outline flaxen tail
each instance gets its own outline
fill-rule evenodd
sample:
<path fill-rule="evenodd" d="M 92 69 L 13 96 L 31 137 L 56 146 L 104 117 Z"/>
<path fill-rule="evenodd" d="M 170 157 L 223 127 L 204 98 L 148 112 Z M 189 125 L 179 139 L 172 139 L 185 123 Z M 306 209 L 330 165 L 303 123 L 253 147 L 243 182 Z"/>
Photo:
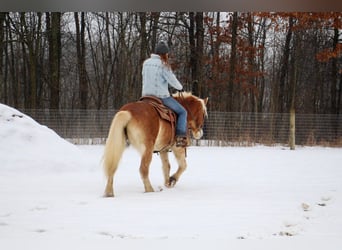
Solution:
<path fill-rule="evenodd" d="M 105 173 L 108 178 L 112 178 L 117 168 L 122 155 L 125 149 L 126 145 L 126 134 L 125 130 L 127 125 L 131 118 L 131 114 L 127 111 L 119 111 L 115 116 L 113 120 L 111 125 L 105 147 L 103 158 L 104 169 Z"/>

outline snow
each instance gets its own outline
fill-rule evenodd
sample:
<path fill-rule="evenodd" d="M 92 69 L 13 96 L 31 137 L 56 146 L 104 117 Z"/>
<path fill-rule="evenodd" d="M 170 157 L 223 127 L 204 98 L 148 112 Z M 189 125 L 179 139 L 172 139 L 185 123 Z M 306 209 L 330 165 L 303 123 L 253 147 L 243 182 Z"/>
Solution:
<path fill-rule="evenodd" d="M 281 146 L 273 147 L 260 146 L 250 147 L 189 147 L 187 156 L 188 168 L 174 188 L 170 189 L 164 187 L 159 156 L 154 154 L 150 172 L 151 181 L 157 193 L 145 193 L 139 174 L 139 154 L 131 147 L 125 151 L 115 178 L 115 198 L 102 198 L 105 182 L 101 164 L 104 146 L 76 146 L 67 142 L 50 129 L 37 123 L 29 117 L 10 107 L 0 104 L 0 249 L 98 249 L 172 249 L 225 249 L 229 248 L 262 249 L 342 249 L 342 148 L 300 147 L 293 151 Z M 170 156 L 172 171 L 176 170 L 176 160 Z"/>

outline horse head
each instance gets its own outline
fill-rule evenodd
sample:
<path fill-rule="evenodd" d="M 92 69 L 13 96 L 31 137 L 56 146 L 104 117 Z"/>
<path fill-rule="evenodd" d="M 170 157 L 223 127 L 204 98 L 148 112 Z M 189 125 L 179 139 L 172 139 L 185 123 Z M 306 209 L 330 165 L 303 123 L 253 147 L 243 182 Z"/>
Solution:
<path fill-rule="evenodd" d="M 191 131 L 194 138 L 196 139 L 200 139 L 203 135 L 203 129 L 204 121 L 207 116 L 207 110 L 206 105 L 207 107 L 208 98 L 202 99 L 196 96 L 195 96 L 188 92 L 184 92 L 179 94 L 174 94 L 173 97 L 182 104 L 182 105 L 187 111 L 187 121 L 188 127 Z"/>

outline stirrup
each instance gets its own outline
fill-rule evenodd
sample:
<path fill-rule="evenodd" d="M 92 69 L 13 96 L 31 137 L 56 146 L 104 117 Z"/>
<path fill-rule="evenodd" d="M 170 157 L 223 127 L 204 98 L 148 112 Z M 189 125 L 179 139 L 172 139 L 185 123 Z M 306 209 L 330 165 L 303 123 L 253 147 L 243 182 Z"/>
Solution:
<path fill-rule="evenodd" d="M 176 139 L 176 147 L 187 147 L 188 145 L 187 141 L 187 137 L 177 136 Z"/>

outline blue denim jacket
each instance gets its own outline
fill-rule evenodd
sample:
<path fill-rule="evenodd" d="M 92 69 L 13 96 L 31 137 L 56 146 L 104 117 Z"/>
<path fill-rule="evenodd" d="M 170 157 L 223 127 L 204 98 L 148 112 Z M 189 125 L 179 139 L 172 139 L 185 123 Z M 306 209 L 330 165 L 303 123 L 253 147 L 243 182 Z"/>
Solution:
<path fill-rule="evenodd" d="M 180 91 L 183 87 L 174 74 L 171 69 L 168 69 L 162 62 L 159 55 L 155 54 L 151 54 L 151 57 L 144 61 L 142 71 L 142 95 L 152 95 L 160 98 L 164 98 L 170 96 L 169 90 L 168 89 L 168 85 L 170 85 L 176 89 Z"/>

